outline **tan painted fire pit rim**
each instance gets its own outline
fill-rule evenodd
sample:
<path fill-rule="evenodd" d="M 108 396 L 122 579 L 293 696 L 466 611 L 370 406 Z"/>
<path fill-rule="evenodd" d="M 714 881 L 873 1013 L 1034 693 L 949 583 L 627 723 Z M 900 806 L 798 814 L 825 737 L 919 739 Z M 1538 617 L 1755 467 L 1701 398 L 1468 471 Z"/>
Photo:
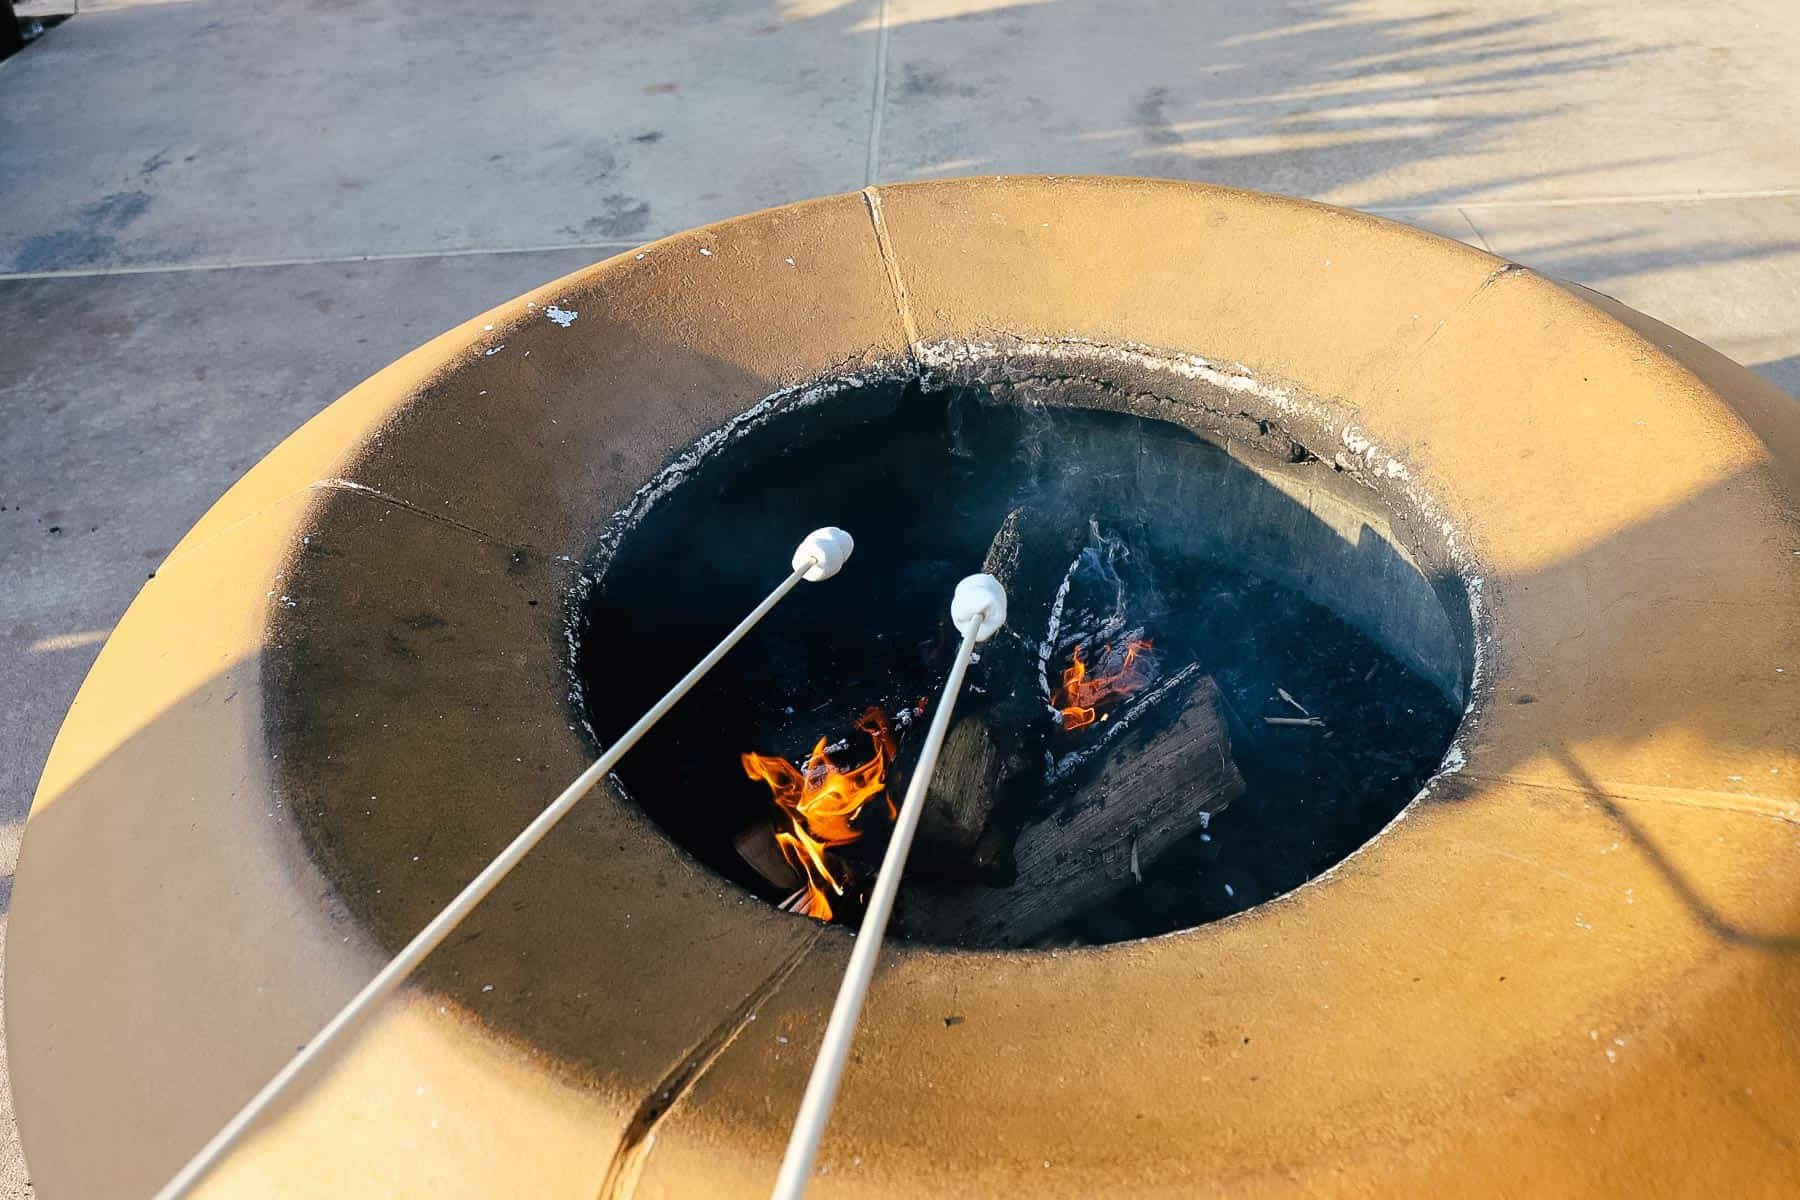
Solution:
<path fill-rule="evenodd" d="M 1071 337 L 1205 355 L 1331 401 L 1345 422 L 1313 433 L 1385 477 L 1391 459 L 1432 495 L 1484 581 L 1488 695 L 1461 769 L 1328 879 L 1223 923 L 1102 951 L 1049 955 L 896 954 L 880 974 L 825 1150 L 836 1190 L 852 1194 L 1273 1192 L 1310 1178 L 1349 1195 L 1457 1189 L 1602 1194 L 1667 1184 L 1753 1191 L 1796 1172 L 1795 1150 L 1772 1132 L 1799 1101 L 1800 1051 L 1781 1017 L 1800 996 L 1790 915 L 1800 906 L 1793 681 L 1775 672 L 1800 627 L 1795 558 L 1800 422 L 1790 401 L 1710 351 L 1628 310 L 1417 230 L 1304 202 L 1158 180 L 988 178 L 908 185 L 809 202 L 682 234 L 580 272 L 453 330 L 362 385 L 275 450 L 194 527 L 119 625 L 65 724 L 33 805 L 9 921 L 9 1045 L 25 1145 L 43 1195 L 143 1193 L 185 1157 L 371 970 L 382 945 L 471 867 L 586 750 L 568 718 L 560 600 L 604 519 L 679 449 L 776 390 L 1000 331 L 1043 344 Z M 845 943 L 719 889 L 618 797 L 598 793 L 432 972 L 219 1177 L 219 1191 L 330 1195 L 377 1185 L 415 1194 L 755 1194 L 768 1185 Z M 368 836 L 307 846 L 289 816 L 294 805 L 371 795 Z M 401 767 L 373 750 L 442 723 L 433 754 Z M 106 1156 L 92 1154 L 93 1128 L 115 1130 Z"/>

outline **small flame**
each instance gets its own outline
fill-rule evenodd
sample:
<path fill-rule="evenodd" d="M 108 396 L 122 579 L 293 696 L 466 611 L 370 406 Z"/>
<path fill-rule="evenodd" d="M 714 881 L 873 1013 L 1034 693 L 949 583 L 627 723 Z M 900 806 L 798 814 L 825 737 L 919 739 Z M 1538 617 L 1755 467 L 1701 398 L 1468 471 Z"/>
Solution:
<path fill-rule="evenodd" d="M 1073 652 L 1072 665 L 1064 670 L 1061 685 L 1052 698 L 1052 704 L 1060 710 L 1062 729 L 1073 732 L 1095 722 L 1097 706 L 1137 691 L 1150 682 L 1153 663 L 1150 653 L 1153 644 L 1139 639 L 1128 644 L 1115 669 L 1090 677 L 1083 656 L 1083 646 L 1078 645 Z M 1101 651 L 1098 664 L 1103 668 L 1113 659 L 1113 647 L 1107 644 Z"/>
<path fill-rule="evenodd" d="M 786 826 L 774 834 L 784 857 L 805 876 L 806 895 L 799 911 L 824 921 L 833 916 L 830 894 L 844 895 L 841 867 L 835 875 L 826 851 L 858 840 L 863 835 L 853 824 L 869 801 L 884 794 L 886 768 L 898 751 L 884 713 L 873 706 L 856 722 L 856 728 L 872 737 L 873 757 L 859 766 L 845 770 L 829 760 L 826 738 L 820 738 L 803 768 L 784 758 L 745 753 L 741 761 L 748 777 L 768 783 L 780 822 Z M 890 821 L 898 816 L 891 796 L 885 802 Z"/>

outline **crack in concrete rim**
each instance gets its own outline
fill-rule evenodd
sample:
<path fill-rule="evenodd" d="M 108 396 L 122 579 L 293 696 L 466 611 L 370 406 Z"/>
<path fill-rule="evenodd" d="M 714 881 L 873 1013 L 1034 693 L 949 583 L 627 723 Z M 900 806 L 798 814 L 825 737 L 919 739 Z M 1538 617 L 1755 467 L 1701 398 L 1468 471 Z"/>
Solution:
<path fill-rule="evenodd" d="M 470 524 L 448 516 L 430 511 L 402 498 L 372 487 L 342 478 L 325 478 L 308 485 L 308 490 L 354 492 L 428 520 L 456 529 L 495 546 L 544 558 L 554 557 L 551 553 L 531 544 L 511 541 Z"/>
<path fill-rule="evenodd" d="M 464 522 L 423 508 L 404 499 L 347 479 L 327 477 L 314 480 L 275 497 L 220 528 L 192 546 L 178 545 L 150 574 L 151 579 L 168 573 L 189 560 L 207 551 L 223 538 L 266 517 L 297 497 L 310 493 L 344 493 L 358 495 L 388 506 L 460 531 L 491 545 L 548 559 L 556 556 L 532 544 L 511 541 Z"/>
<path fill-rule="evenodd" d="M 661 1123 L 755 1019 L 758 1011 L 786 982 L 819 942 L 826 926 L 820 925 L 806 934 L 800 945 L 731 1011 L 679 1059 L 642 1100 L 623 1131 L 598 1192 L 596 1200 L 631 1200 Z"/>

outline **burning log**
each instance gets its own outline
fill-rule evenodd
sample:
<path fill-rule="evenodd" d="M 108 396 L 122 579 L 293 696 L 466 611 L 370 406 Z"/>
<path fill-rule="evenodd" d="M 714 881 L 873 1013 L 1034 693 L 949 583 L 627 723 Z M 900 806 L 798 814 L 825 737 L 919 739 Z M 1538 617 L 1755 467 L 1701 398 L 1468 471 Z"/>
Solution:
<path fill-rule="evenodd" d="M 1094 723 L 1098 705 L 1140 691 L 1150 682 L 1154 660 L 1151 656 L 1152 643 L 1134 635 L 1116 655 L 1111 644 L 1103 647 L 1098 671 L 1090 672 L 1084 658 L 1084 647 L 1078 643 L 1073 649 L 1071 666 L 1063 672 L 1062 685 L 1052 694 L 1051 703 L 1059 712 L 1061 727 L 1066 732 L 1076 731 Z"/>
<path fill-rule="evenodd" d="M 1133 718 L 1134 729 L 1107 753 L 1093 776 L 1078 780 L 1055 813 L 1024 827 L 1012 850 L 1017 875 L 1009 887 L 959 885 L 912 889 L 902 895 L 897 920 L 906 935 L 947 942 L 976 941 L 990 945 L 1022 945 L 1131 885 L 1169 846 L 1197 831 L 1245 789 L 1233 760 L 1219 692 L 1210 677 L 1202 676 L 1191 688 L 1171 690 L 1146 703 Z"/>
<path fill-rule="evenodd" d="M 978 850 L 999 796 L 1011 777 L 1030 766 L 1017 755 L 1002 751 L 985 716 L 973 713 L 956 722 L 946 737 L 922 813 L 913 858 L 915 873 L 940 877 L 977 877 L 994 866 L 995 855 Z"/>
<path fill-rule="evenodd" d="M 859 840 L 864 834 L 855 824 L 866 806 L 886 792 L 886 769 L 898 750 L 885 714 L 878 708 L 870 708 L 856 721 L 856 728 L 871 738 L 873 756 L 855 768 L 843 768 L 832 761 L 826 739 L 821 737 L 803 766 L 777 756 L 746 753 L 740 757 L 747 777 L 767 782 L 776 811 L 776 827 L 759 822 L 736 837 L 737 852 L 768 881 L 787 888 L 798 874 L 804 897 L 801 911 L 824 921 L 833 918 L 833 897 L 845 895 L 844 867 L 833 859 L 832 850 Z M 763 830 L 772 837 L 775 854 L 792 870 L 785 875 L 772 860 Z M 889 821 L 896 813 L 890 796 L 884 803 Z"/>
<path fill-rule="evenodd" d="M 734 837 L 734 846 L 739 856 L 766 881 L 785 890 L 800 889 L 805 881 L 805 875 L 784 855 L 773 826 L 769 820 L 757 820 Z"/>
<path fill-rule="evenodd" d="M 1038 606 L 1047 602 L 1048 579 L 1030 579 L 1029 561 L 1056 562 L 1068 538 L 1024 508 L 1014 508 L 1004 518 L 984 558 L 982 571 L 998 580 L 1009 595 L 1009 627 L 984 644 L 956 718 L 943 745 L 921 817 L 912 860 L 914 873 L 968 881 L 994 877 L 1005 849 L 999 838 L 987 835 L 995 811 L 1018 779 L 1037 768 L 1043 747 L 1032 735 L 1040 710 L 1032 690 L 1036 660 L 1017 630 L 1035 627 Z M 1055 543 L 1048 553 L 1039 546 L 1042 542 Z"/>

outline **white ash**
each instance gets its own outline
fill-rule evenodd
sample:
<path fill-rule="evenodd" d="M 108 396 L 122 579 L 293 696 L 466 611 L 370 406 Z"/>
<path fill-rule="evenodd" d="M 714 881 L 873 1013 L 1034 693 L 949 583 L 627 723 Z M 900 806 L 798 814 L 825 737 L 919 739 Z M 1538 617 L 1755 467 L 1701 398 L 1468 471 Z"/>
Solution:
<path fill-rule="evenodd" d="M 1130 548 L 1120 536 L 1103 534 L 1096 519 L 1089 516 L 1089 542 L 1072 561 L 1054 597 L 1045 636 L 1038 649 L 1038 681 L 1042 700 L 1060 723 L 1060 712 L 1052 701 L 1054 690 L 1050 678 L 1050 659 L 1069 654 L 1075 646 L 1119 639 L 1126 622 L 1127 585 L 1119 573 L 1117 563 L 1130 558 Z M 1062 627 L 1069 595 L 1084 566 L 1103 583 L 1114 587 L 1114 598 L 1112 608 L 1100 617 L 1093 630 L 1075 630 L 1065 634 Z M 1123 640 L 1141 640 L 1145 631 L 1142 627 L 1124 636 Z"/>

